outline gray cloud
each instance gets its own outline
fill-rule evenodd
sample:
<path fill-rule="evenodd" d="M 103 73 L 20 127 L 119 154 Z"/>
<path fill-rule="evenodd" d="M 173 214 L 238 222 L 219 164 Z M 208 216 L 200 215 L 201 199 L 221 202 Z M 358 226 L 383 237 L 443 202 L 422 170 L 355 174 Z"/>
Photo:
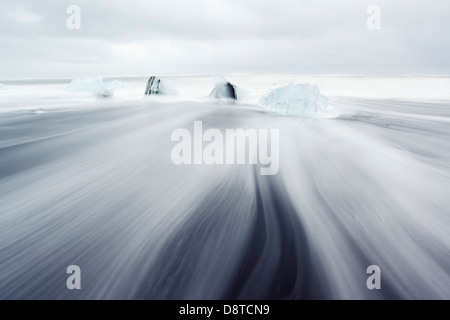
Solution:
<path fill-rule="evenodd" d="M 73 1 L 61 0 L 19 1 L 2 1 L 0 5 L 0 78 L 23 77 L 69 77 L 102 74 L 106 75 L 186 74 L 251 73 L 356 73 L 361 74 L 450 73 L 450 62 L 448 58 L 450 24 L 446 15 L 450 10 L 450 2 L 443 0 L 424 1 L 388 0 L 355 1 L 345 0 L 280 0 L 276 1 L 258 0 L 181 0 Z M 366 26 L 367 8 L 371 3 L 381 7 L 381 30 L 369 31 Z M 81 7 L 81 30 L 70 30 L 66 28 L 67 8 L 71 3 Z"/>

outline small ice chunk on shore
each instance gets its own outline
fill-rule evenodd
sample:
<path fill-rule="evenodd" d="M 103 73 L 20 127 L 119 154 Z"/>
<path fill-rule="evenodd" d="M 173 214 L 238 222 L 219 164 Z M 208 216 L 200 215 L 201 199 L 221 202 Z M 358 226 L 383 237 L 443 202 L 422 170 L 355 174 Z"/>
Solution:
<path fill-rule="evenodd" d="M 70 84 L 66 87 L 68 91 L 73 92 L 89 92 L 93 93 L 96 97 L 113 97 L 114 91 L 123 88 L 123 83 L 117 80 L 114 80 L 110 82 L 104 82 L 102 77 L 98 77 L 86 78 L 73 79 Z"/>
<path fill-rule="evenodd" d="M 328 98 L 320 93 L 318 86 L 306 84 L 288 84 L 290 85 L 270 90 L 259 100 L 259 104 L 263 107 L 270 110 L 281 114 L 299 116 L 312 116 L 326 113 L 330 108 Z"/>
<path fill-rule="evenodd" d="M 166 80 L 162 80 L 158 77 L 154 76 L 151 76 L 148 81 L 147 84 L 145 92 L 146 95 L 178 95 L 179 93 L 174 86 L 171 81 Z"/>
<path fill-rule="evenodd" d="M 209 98 L 218 99 L 225 99 L 240 100 L 245 97 L 247 93 L 246 91 L 236 86 L 228 81 L 222 77 L 216 77 L 215 82 L 215 86 L 211 93 L 210 92 Z"/>
<path fill-rule="evenodd" d="M 217 77 L 215 81 L 215 86 L 213 90 L 210 94 L 209 96 L 210 98 L 223 99 L 230 99 L 237 100 L 236 87 L 225 79 L 226 78 L 221 77 Z"/>
<path fill-rule="evenodd" d="M 31 114 L 32 113 L 37 115 L 42 114 L 44 114 L 48 112 L 46 111 L 42 108 L 38 108 L 40 109 L 31 110 Z"/>

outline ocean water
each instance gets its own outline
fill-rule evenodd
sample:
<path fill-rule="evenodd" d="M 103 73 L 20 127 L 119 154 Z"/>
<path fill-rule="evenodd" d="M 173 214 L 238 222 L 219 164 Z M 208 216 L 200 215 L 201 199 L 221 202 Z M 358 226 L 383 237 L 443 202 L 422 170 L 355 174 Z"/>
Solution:
<path fill-rule="evenodd" d="M 172 82 L 180 94 L 174 97 L 145 97 L 146 77 L 121 77 L 104 79 L 121 81 L 123 85 L 111 98 L 98 98 L 89 91 L 70 92 L 66 89 L 71 80 L 0 80 L 4 86 L 0 91 L 0 297 L 4 299 L 450 299 L 450 78 L 433 76 L 376 77 L 325 75 L 234 75 L 226 78 L 249 93 L 239 104 L 206 99 L 214 85 L 214 76 L 161 77 Z M 194 121 L 202 121 L 203 127 L 223 131 L 236 128 L 279 130 L 279 171 L 277 175 L 261 176 L 257 165 L 175 165 L 171 160 L 172 147 L 171 135 L 178 127 L 193 131 Z M 328 118 L 288 117 L 265 111 L 255 103 L 271 87 L 291 83 L 316 84 L 333 106 L 333 116 Z M 68 265 L 78 265 L 81 270 L 81 290 L 69 290 L 66 286 Z M 378 265 L 381 271 L 381 290 L 367 288 L 367 267 Z"/>

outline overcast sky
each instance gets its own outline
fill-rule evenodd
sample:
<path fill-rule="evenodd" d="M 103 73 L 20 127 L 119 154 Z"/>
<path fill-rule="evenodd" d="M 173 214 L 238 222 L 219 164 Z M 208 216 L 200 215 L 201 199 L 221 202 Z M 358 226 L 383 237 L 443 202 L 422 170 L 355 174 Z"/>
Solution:
<path fill-rule="evenodd" d="M 60 77 L 136 75 L 228 74 L 236 73 L 415 74 L 450 74 L 450 0 L 270 0 L 126 0 L 122 1 L 102 0 L 27 0 L 0 0 L 0 78 L 45 78 Z M 81 11 L 81 30 L 68 30 L 66 22 L 70 15 L 66 13 L 68 5 L 78 5 Z M 370 15 L 366 11 L 369 5 L 379 5 L 381 12 L 381 30 L 368 30 L 366 22 Z"/>

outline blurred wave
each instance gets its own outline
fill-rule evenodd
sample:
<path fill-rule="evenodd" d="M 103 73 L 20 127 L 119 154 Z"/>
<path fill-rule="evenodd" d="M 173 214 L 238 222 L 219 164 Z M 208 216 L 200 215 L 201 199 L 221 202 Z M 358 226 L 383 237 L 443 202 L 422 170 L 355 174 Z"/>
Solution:
<path fill-rule="evenodd" d="M 450 148 L 449 103 L 379 100 L 340 97 L 332 100 L 342 115 L 334 119 L 307 119 L 278 116 L 264 112 L 252 105 L 214 104 L 210 102 L 161 102 L 157 100 L 125 102 L 83 103 L 83 108 L 54 108 L 43 114 L 22 111 L 1 113 L 0 121 L 0 299 L 434 299 L 450 299 Z M 272 128 L 280 130 L 280 173 L 274 176 L 260 176 L 258 168 L 250 165 L 173 165 L 170 158 L 172 131 L 178 128 L 191 128 L 194 120 L 202 120 L 204 128 Z M 81 267 L 81 290 L 67 290 L 65 269 L 72 263 Z M 368 290 L 366 268 L 373 264 L 380 266 L 382 274 L 382 290 Z"/>

